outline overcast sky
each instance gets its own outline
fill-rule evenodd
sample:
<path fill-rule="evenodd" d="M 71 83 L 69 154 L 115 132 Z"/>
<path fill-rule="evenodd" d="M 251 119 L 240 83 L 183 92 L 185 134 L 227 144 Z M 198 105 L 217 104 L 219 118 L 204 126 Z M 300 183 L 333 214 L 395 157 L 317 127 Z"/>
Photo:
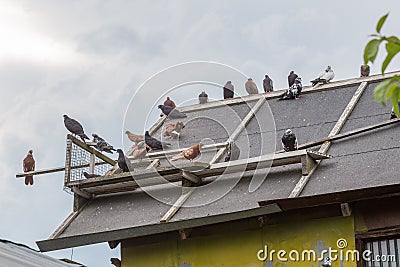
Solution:
<path fill-rule="evenodd" d="M 44 0 L 38 1 L 0 0 L 0 128 L 0 212 L 0 238 L 23 243 L 36 248 L 35 241 L 46 239 L 72 211 L 72 196 L 63 191 L 63 172 L 36 177 L 34 187 L 25 187 L 23 179 L 15 179 L 15 174 L 22 170 L 22 160 L 29 149 L 33 149 L 38 169 L 63 166 L 65 158 L 65 137 L 67 133 L 61 115 L 66 114 L 81 121 L 88 135 L 95 132 L 106 138 L 116 147 L 122 147 L 124 114 L 134 93 L 149 77 L 170 66 L 190 61 L 212 61 L 227 64 L 253 78 L 260 88 L 263 76 L 268 73 L 273 80 L 276 89 L 284 89 L 289 71 L 294 70 L 302 77 L 305 84 L 321 72 L 327 65 L 331 65 L 336 74 L 335 80 L 358 77 L 363 49 L 379 18 L 388 11 L 393 10 L 383 28 L 383 33 L 399 35 L 400 5 L 398 1 L 276 1 L 73 1 L 56 1 Z M 111 252 L 106 244 L 73 249 L 73 259 L 94 267 L 110 266 L 109 257 L 119 256 L 119 249 Z M 48 253 L 55 257 L 71 257 L 71 249 Z M 388 71 L 400 69 L 399 60 L 395 58 Z M 190 96 L 195 97 L 202 91 L 200 87 L 191 87 Z M 144 125 L 132 125 L 130 131 L 143 132 Z M 156 101 L 153 95 L 140 100 L 152 104 Z M 213 98 L 222 98 L 222 91 L 210 92 Z M 243 84 L 235 84 L 238 93 L 244 94 Z M 379 73 L 380 64 L 371 67 L 372 73 Z M 147 117 L 148 110 L 134 116 Z M 181 104 L 186 99 L 178 99 Z M 141 102 L 131 103 L 140 106 Z"/>

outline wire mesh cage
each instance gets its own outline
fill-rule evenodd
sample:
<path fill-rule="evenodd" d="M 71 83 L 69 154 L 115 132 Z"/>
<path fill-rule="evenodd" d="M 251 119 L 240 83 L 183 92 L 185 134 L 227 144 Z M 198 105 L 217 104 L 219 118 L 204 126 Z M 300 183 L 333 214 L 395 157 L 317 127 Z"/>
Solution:
<path fill-rule="evenodd" d="M 82 180 L 86 179 L 82 172 L 84 172 L 101 176 L 105 175 L 106 173 L 112 166 L 108 163 L 97 157 L 86 149 L 77 144 L 69 138 L 67 140 L 66 158 L 65 179 L 65 185 L 68 185 L 68 183 Z"/>

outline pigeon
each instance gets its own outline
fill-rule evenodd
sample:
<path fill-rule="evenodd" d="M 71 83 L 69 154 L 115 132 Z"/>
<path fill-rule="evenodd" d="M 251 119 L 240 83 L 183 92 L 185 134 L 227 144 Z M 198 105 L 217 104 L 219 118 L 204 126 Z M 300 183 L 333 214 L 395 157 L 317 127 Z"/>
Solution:
<path fill-rule="evenodd" d="M 102 175 L 94 174 L 90 174 L 84 171 L 83 173 L 84 177 L 88 179 L 88 178 L 92 178 L 99 177 Z"/>
<path fill-rule="evenodd" d="M 96 134 L 92 134 L 93 138 L 93 142 L 96 143 L 96 148 L 100 151 L 102 151 L 113 154 L 113 150 L 114 151 L 116 150 L 102 138 Z"/>
<path fill-rule="evenodd" d="M 176 106 L 174 102 L 175 101 L 172 101 L 168 96 L 167 98 L 164 102 L 163 104 L 164 106 L 168 106 L 174 109 L 176 108 Z"/>
<path fill-rule="evenodd" d="M 186 114 L 179 111 L 175 109 L 168 106 L 163 105 L 159 105 L 158 108 L 161 109 L 162 113 L 163 113 L 169 117 L 170 118 L 186 118 L 187 116 Z"/>
<path fill-rule="evenodd" d="M 119 154 L 118 160 L 118 164 L 119 168 L 123 171 L 121 172 L 128 172 L 129 170 L 127 163 L 127 161 L 129 161 L 125 156 L 122 150 L 121 149 L 117 149 L 118 154 Z"/>
<path fill-rule="evenodd" d="M 145 143 L 152 149 L 163 149 L 164 147 L 171 146 L 171 144 L 170 143 L 162 142 L 155 138 L 150 136 L 149 132 L 147 130 L 145 133 Z"/>
<path fill-rule="evenodd" d="M 370 66 L 366 64 L 365 65 L 361 65 L 360 70 L 360 77 L 368 77 L 370 73 Z"/>
<path fill-rule="evenodd" d="M 288 76 L 288 84 L 290 88 L 293 84 L 294 84 L 295 80 L 298 76 L 299 75 L 295 74 L 293 70 L 292 70 Z"/>
<path fill-rule="evenodd" d="M 267 75 L 265 75 L 265 79 L 263 81 L 263 86 L 265 93 L 272 92 L 273 90 L 273 82 L 271 78 Z"/>
<path fill-rule="evenodd" d="M 248 78 L 248 79 L 245 84 L 245 88 L 248 94 L 250 95 L 254 94 L 258 94 L 258 90 L 257 86 L 252 79 L 253 78 Z"/>
<path fill-rule="evenodd" d="M 299 99 L 302 91 L 302 87 L 301 78 L 299 77 L 297 77 L 294 82 L 292 86 L 287 89 L 280 97 L 279 100 L 295 99 Z"/>
<path fill-rule="evenodd" d="M 141 141 L 133 147 L 133 150 L 132 155 L 133 159 L 141 161 L 145 156 L 146 154 L 150 149 L 145 143 L 145 141 Z"/>
<path fill-rule="evenodd" d="M 73 134 L 79 136 L 85 143 L 85 139 L 88 139 L 89 141 L 89 137 L 85 134 L 82 126 L 79 122 L 74 119 L 70 118 L 66 115 L 63 115 L 64 119 L 64 124 L 68 131 L 69 131 Z"/>
<path fill-rule="evenodd" d="M 297 139 L 295 135 L 292 131 L 291 129 L 287 129 L 281 139 L 283 147 L 286 152 L 290 151 L 294 151 L 297 150 Z"/>
<path fill-rule="evenodd" d="M 181 130 L 185 127 L 183 123 L 184 122 L 178 122 L 174 124 L 167 124 L 165 128 L 165 132 L 163 134 L 164 137 L 166 137 L 168 136 L 173 139 L 178 139 L 180 135 Z"/>
<path fill-rule="evenodd" d="M 191 162 L 197 157 L 201 154 L 201 152 L 200 150 L 203 145 L 201 142 L 183 151 L 179 154 L 171 158 L 171 161 L 174 161 L 185 158 L 189 160 Z"/>
<path fill-rule="evenodd" d="M 127 130 L 127 131 L 124 132 L 128 135 L 127 136 L 130 140 L 131 141 L 137 144 L 137 143 L 145 140 L 144 135 L 140 135 L 134 134 Z"/>
<path fill-rule="evenodd" d="M 28 172 L 36 170 L 35 169 L 35 161 L 33 157 L 33 150 L 29 150 L 27 156 L 24 158 L 23 163 L 23 168 L 24 172 Z M 34 182 L 32 174 L 28 176 L 25 176 L 25 185 L 33 185 Z"/>
<path fill-rule="evenodd" d="M 110 260 L 111 264 L 117 267 L 121 267 L 122 265 L 121 260 L 117 258 L 110 258 Z"/>
<path fill-rule="evenodd" d="M 319 75 L 316 79 L 309 81 L 313 84 L 311 85 L 314 86 L 319 83 L 323 83 L 324 84 L 329 82 L 333 79 L 335 75 L 331 67 L 332 66 L 327 66 L 326 70 Z"/>
<path fill-rule="evenodd" d="M 224 87 L 223 88 L 223 95 L 224 99 L 226 99 L 233 98 L 234 96 L 234 87 L 232 83 L 230 82 L 232 81 L 227 81 Z"/>
<path fill-rule="evenodd" d="M 224 161 L 227 162 L 227 161 L 231 161 L 239 159 L 240 154 L 240 150 L 238 146 L 233 142 L 230 142 L 228 146 L 227 154 Z"/>

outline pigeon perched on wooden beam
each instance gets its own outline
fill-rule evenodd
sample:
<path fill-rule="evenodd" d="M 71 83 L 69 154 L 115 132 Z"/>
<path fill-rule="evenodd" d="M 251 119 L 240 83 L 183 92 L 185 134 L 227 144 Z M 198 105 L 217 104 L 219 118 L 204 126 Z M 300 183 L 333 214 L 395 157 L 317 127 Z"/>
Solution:
<path fill-rule="evenodd" d="M 245 84 L 245 88 L 248 94 L 250 95 L 254 94 L 258 94 L 259 92 L 257 86 L 253 80 L 251 79 L 253 78 L 248 78 L 248 79 Z"/>
<path fill-rule="evenodd" d="M 64 119 L 64 124 L 68 131 L 69 131 L 73 134 L 80 137 L 83 141 L 84 142 L 86 143 L 85 140 L 86 139 L 90 140 L 88 136 L 85 134 L 82 126 L 79 122 L 74 119 L 71 118 L 66 115 L 63 115 Z"/>
<path fill-rule="evenodd" d="M 295 81 L 292 86 L 287 89 L 284 93 L 280 95 L 279 100 L 298 99 L 300 98 L 300 95 L 302 91 L 302 87 L 301 78 L 299 77 L 298 76 L 295 80 Z"/>
<path fill-rule="evenodd" d="M 324 72 L 323 72 L 316 78 L 315 79 L 310 81 L 312 84 L 313 87 L 319 83 L 325 84 L 329 82 L 333 79 L 335 75 L 331 67 L 332 66 L 327 66 L 327 67 Z"/>
<path fill-rule="evenodd" d="M 290 88 L 294 83 L 296 78 L 298 78 L 298 75 L 292 70 L 288 76 L 288 84 Z"/>
<path fill-rule="evenodd" d="M 29 150 L 27 155 L 24 159 L 23 162 L 23 168 L 24 172 L 30 172 L 35 170 L 35 161 L 33 157 L 33 150 Z M 27 175 L 29 176 L 25 176 L 25 185 L 33 185 L 34 181 L 33 179 L 33 175 Z"/>
<path fill-rule="evenodd" d="M 129 160 L 126 157 L 121 149 L 117 149 L 117 153 L 119 154 L 118 160 L 117 162 L 119 167 L 122 171 L 123 172 L 127 172 L 129 171 L 128 164 Z M 132 170 L 133 172 L 133 169 Z"/>
<path fill-rule="evenodd" d="M 364 65 L 361 65 L 360 70 L 360 77 L 368 77 L 370 74 L 370 66 L 366 64 L 362 64 Z"/>
<path fill-rule="evenodd" d="M 138 160 L 139 162 L 145 157 L 147 153 L 150 149 L 146 144 L 145 141 L 142 141 L 138 143 L 133 147 L 133 150 L 132 155 L 133 159 Z"/>
<path fill-rule="evenodd" d="M 265 93 L 272 92 L 273 92 L 273 82 L 271 78 L 266 74 L 264 79 L 263 81 L 263 85 L 264 91 Z"/>
<path fill-rule="evenodd" d="M 168 98 L 164 101 L 163 105 L 164 103 L 164 106 L 168 106 L 174 109 L 176 108 L 176 105 L 173 100 L 170 99 L 170 97 L 166 97 Z"/>
<path fill-rule="evenodd" d="M 162 149 L 168 146 L 172 146 L 171 145 L 170 143 L 162 142 L 155 138 L 151 136 L 150 135 L 148 131 L 146 131 L 145 134 L 145 142 L 150 148 L 155 150 L 160 149 Z"/>
<path fill-rule="evenodd" d="M 83 173 L 84 177 L 88 179 L 91 178 L 99 177 L 102 175 L 94 174 L 90 174 L 84 171 Z"/>
<path fill-rule="evenodd" d="M 163 136 L 166 137 L 168 136 L 173 139 L 178 139 L 180 135 L 181 130 L 186 126 L 182 123 L 184 122 L 178 122 L 174 124 L 167 124 L 164 131 Z"/>
<path fill-rule="evenodd" d="M 234 87 L 231 81 L 227 81 L 223 88 L 223 95 L 224 99 L 229 99 L 234 97 Z"/>
<path fill-rule="evenodd" d="M 186 114 L 181 112 L 176 109 L 172 108 L 168 106 L 163 105 L 159 105 L 158 108 L 161 109 L 162 113 L 164 114 L 170 118 L 186 118 L 187 116 Z"/>
<path fill-rule="evenodd" d="M 185 158 L 189 160 L 191 162 L 197 157 L 201 154 L 201 152 L 200 150 L 203 145 L 201 142 L 183 151 L 179 154 L 171 158 L 171 161 L 174 161 Z"/>
<path fill-rule="evenodd" d="M 113 154 L 113 151 L 117 151 L 113 148 L 113 146 L 108 143 L 101 137 L 96 134 L 92 134 L 93 138 L 92 142 L 96 143 L 96 148 L 100 151 L 102 151 Z"/>
<path fill-rule="evenodd" d="M 137 144 L 139 142 L 144 141 L 145 138 L 144 135 L 140 135 L 134 134 L 127 130 L 127 131 L 124 132 L 126 133 L 129 140 Z"/>
<path fill-rule="evenodd" d="M 291 129 L 287 129 L 281 139 L 283 148 L 287 153 L 289 151 L 293 151 L 297 150 L 297 145 L 298 147 L 297 140 L 297 139 L 295 135 L 292 131 Z"/>

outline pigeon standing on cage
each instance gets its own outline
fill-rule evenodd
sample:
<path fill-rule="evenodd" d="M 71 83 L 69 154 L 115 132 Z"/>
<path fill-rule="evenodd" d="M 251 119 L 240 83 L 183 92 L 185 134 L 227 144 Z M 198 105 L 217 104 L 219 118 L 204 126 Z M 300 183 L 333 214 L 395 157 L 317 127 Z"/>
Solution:
<path fill-rule="evenodd" d="M 86 143 L 85 140 L 86 139 L 90 140 L 88 136 L 85 134 L 82 126 L 79 122 L 74 119 L 71 118 L 66 115 L 63 115 L 64 119 L 64 124 L 68 131 L 69 131 L 73 134 L 79 136 L 82 140 L 82 141 Z"/>
<path fill-rule="evenodd" d="M 119 168 L 123 171 L 121 172 L 129 172 L 129 168 L 128 166 L 129 158 L 128 160 L 121 149 L 117 149 L 117 153 L 119 154 L 118 161 L 117 160 Z M 130 169 L 133 170 L 133 168 Z"/>
<path fill-rule="evenodd" d="M 96 134 L 92 134 L 93 138 L 92 142 L 97 144 L 95 146 L 99 151 L 103 152 L 102 151 L 113 154 L 113 151 L 117 151 L 113 148 L 113 146 L 106 142 L 103 138 Z"/>

